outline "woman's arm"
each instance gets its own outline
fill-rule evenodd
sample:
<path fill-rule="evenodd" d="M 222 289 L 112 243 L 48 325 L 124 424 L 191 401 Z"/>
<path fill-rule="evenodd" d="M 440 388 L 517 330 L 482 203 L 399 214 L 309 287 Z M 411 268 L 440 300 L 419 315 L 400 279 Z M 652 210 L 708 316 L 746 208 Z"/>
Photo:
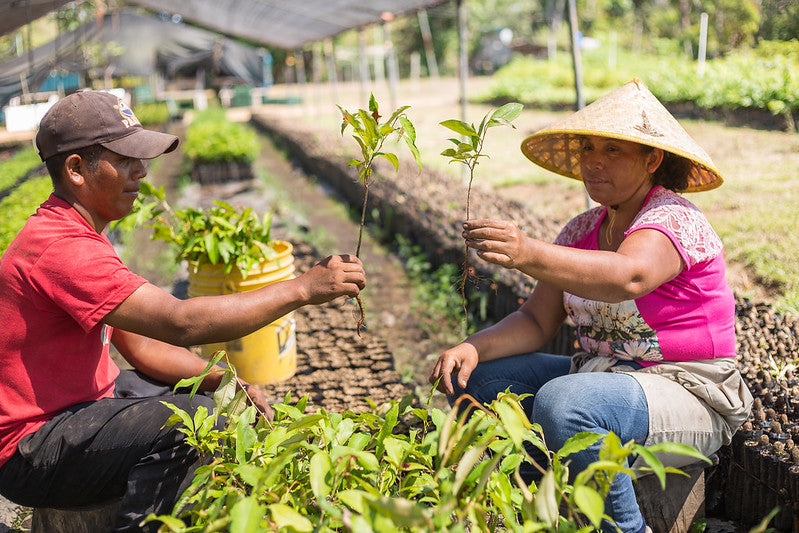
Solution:
<path fill-rule="evenodd" d="M 466 221 L 463 234 L 467 245 L 475 249 L 480 257 L 489 262 L 515 269 L 566 292 L 585 298 L 612 303 L 638 298 L 677 276 L 684 267 L 684 262 L 671 240 L 662 232 L 652 229 L 641 229 L 633 232 L 622 242 L 617 251 L 584 250 L 555 245 L 525 236 L 514 223 L 508 221 L 488 220 Z"/>
<path fill-rule="evenodd" d="M 453 394 L 452 375 L 456 373 L 459 386 L 465 387 L 470 375 L 478 362 L 491 360 L 518 354 L 534 352 L 542 347 L 554 337 L 565 318 L 565 311 L 563 307 L 563 292 L 543 282 L 539 282 L 531 295 L 519 309 L 496 324 L 472 335 L 460 344 L 442 353 L 438 359 L 429 377 L 430 384 L 441 378 L 437 389 L 446 394 Z"/>
<path fill-rule="evenodd" d="M 182 300 L 150 284 L 145 284 L 135 291 L 104 318 L 104 322 L 116 328 L 179 346 L 188 346 L 227 341 L 238 338 L 257 330 L 303 305 L 324 303 L 340 296 L 356 296 L 365 284 L 365 275 L 359 258 L 344 255 L 328 257 L 297 278 L 274 283 L 257 290 L 227 295 L 198 297 Z"/>

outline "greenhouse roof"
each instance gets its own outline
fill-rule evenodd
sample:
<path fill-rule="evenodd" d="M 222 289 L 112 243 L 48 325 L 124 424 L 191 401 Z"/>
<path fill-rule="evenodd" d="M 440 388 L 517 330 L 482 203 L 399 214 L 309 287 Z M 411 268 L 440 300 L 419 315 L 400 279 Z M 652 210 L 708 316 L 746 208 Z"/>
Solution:
<path fill-rule="evenodd" d="M 443 3 L 448 0 L 200 0 L 127 0 L 128 4 L 142 7 L 159 13 L 178 14 L 186 21 L 227 35 L 241 37 L 259 44 L 274 46 L 285 49 L 296 49 L 306 44 L 332 37 L 350 29 L 365 27 L 398 16 L 414 12 Z M 43 15 L 66 4 L 67 0 L 13 0 L 0 4 L 0 35 L 6 34 Z"/>
<path fill-rule="evenodd" d="M 397 16 L 413 12 L 442 3 L 447 0 L 304 0 L 300 1 L 284 0 L 129 0 L 129 2 L 155 11 L 180 14 L 185 20 L 225 34 L 239 36 L 261 44 L 271 45 L 286 49 L 295 49 L 309 43 L 322 40 L 354 28 L 358 28 L 381 22 L 385 16 Z"/>

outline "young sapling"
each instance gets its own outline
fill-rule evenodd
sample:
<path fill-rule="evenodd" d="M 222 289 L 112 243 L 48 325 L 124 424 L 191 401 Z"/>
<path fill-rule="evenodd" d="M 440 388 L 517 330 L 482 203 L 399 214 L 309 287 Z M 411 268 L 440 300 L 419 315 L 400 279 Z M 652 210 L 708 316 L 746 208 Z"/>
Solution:
<path fill-rule="evenodd" d="M 369 110 L 360 109 L 355 113 L 351 113 L 337 105 L 342 114 L 341 135 L 350 126 L 353 130 L 353 136 L 361 150 L 362 159 L 353 158 L 348 162 L 348 166 L 355 166 L 358 171 L 358 181 L 363 182 L 364 188 L 358 239 L 356 250 L 356 257 L 360 257 L 360 251 L 367 207 L 369 189 L 374 173 L 373 167 L 375 159 L 382 157 L 391 163 L 395 170 L 398 170 L 399 161 L 397 155 L 383 148 L 385 142 L 391 135 L 395 135 L 397 140 L 402 139 L 415 159 L 421 171 L 421 161 L 419 152 L 415 144 L 416 138 L 415 128 L 404 112 L 411 106 L 402 106 L 392 113 L 388 120 L 381 122 L 377 101 L 372 93 L 369 102 Z M 362 302 L 359 295 L 356 299 L 361 313 L 357 325 L 358 336 L 365 321 L 365 314 Z"/>
<path fill-rule="evenodd" d="M 523 108 L 522 104 L 513 102 L 502 106 L 491 113 L 485 115 L 477 128 L 473 124 L 469 124 L 460 120 L 452 119 L 441 122 L 441 125 L 463 136 L 463 139 L 449 138 L 455 147 L 444 150 L 441 155 L 449 158 L 451 163 L 455 162 L 465 165 L 469 171 L 466 204 L 466 221 L 471 219 L 471 190 L 476 168 L 481 157 L 489 157 L 482 153 L 486 133 L 489 128 L 503 125 L 516 128 L 511 122 L 519 116 Z M 465 248 L 463 272 L 459 283 L 464 313 L 464 320 L 468 320 L 468 316 L 466 300 L 466 283 L 469 273 L 469 249 L 468 244 Z"/>

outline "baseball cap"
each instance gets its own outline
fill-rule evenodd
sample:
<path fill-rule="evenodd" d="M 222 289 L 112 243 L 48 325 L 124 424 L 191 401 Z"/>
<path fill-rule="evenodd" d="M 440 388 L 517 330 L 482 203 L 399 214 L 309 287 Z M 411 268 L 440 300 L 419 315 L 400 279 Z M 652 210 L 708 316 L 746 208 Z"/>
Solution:
<path fill-rule="evenodd" d="M 141 159 L 150 159 L 175 150 L 179 142 L 176 136 L 143 128 L 128 105 L 120 98 L 109 92 L 85 90 L 76 92 L 56 102 L 42 118 L 36 137 L 36 145 L 42 162 L 55 155 L 94 145 L 100 145 L 123 156 Z"/>

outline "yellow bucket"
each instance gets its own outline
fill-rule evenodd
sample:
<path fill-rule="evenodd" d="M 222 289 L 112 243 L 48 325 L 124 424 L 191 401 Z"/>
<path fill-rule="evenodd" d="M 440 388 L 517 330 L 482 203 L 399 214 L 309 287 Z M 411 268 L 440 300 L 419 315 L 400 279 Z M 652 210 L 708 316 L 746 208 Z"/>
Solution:
<path fill-rule="evenodd" d="M 296 371 L 297 362 L 296 329 L 293 313 L 289 313 L 264 327 L 242 338 L 222 343 L 207 344 L 202 346 L 202 356 L 209 360 L 218 350 L 225 350 L 238 375 L 251 384 L 261 385 L 278 382 L 291 377 Z M 244 280 L 237 267 L 226 275 L 223 265 L 202 264 L 196 272 L 193 264 L 189 266 L 188 291 L 189 297 L 229 294 L 254 290 L 275 282 L 293 278 L 294 266 L 293 248 L 290 243 L 283 241 L 276 241 L 271 244 L 276 252 L 273 258 L 252 269 Z"/>

